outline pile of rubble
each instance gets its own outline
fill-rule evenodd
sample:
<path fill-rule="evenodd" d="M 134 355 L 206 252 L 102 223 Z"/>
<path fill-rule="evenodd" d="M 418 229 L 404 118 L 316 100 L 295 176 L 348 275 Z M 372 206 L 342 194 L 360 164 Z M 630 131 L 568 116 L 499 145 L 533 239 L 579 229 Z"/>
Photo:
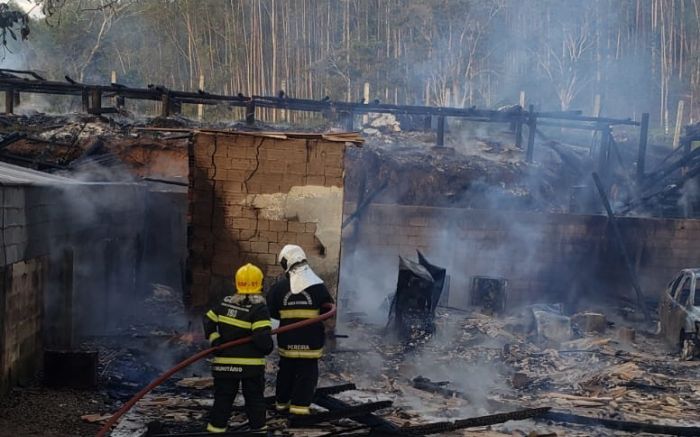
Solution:
<path fill-rule="evenodd" d="M 646 327 L 610 314 L 588 311 L 566 317 L 556 305 L 532 305 L 512 314 L 496 316 L 441 307 L 436 310 L 434 331 L 424 331 L 421 338 L 397 338 L 387 334 L 385 327 L 365 323 L 360 313 L 343 314 L 339 323 L 336 347 L 321 360 L 320 387 L 308 418 L 292 423 L 274 413 L 273 398 L 277 356 L 269 357 L 266 370 L 270 425 L 274 433 L 298 436 L 387 434 L 412 436 L 433 434 L 498 436 L 609 435 L 614 427 L 616 436 L 666 432 L 687 435 L 698 430 L 700 413 L 699 362 L 678 361 Z M 171 325 L 125 323 L 123 329 L 95 340 L 100 352 L 100 375 L 103 395 L 111 401 L 80 417 L 85 423 L 102 424 L 115 409 L 162 371 L 207 346 L 197 327 L 178 317 Z M 212 381 L 206 361 L 182 371 L 140 402 L 119 422 L 113 436 L 153 435 L 202 432 L 212 401 Z M 183 309 L 172 290 L 157 284 L 143 306 L 156 313 L 162 307 Z M 235 431 L 246 423 L 240 398 L 230 427 Z"/>
<path fill-rule="evenodd" d="M 497 318 L 476 313 L 440 311 L 436 333 L 417 349 L 388 341 L 379 328 L 366 325 L 357 319 L 349 321 L 344 328 L 353 335 L 352 345 L 371 345 L 369 349 L 356 352 L 337 353 L 329 357 L 327 376 L 334 381 L 353 381 L 375 396 L 391 399 L 400 410 L 390 412 L 388 418 L 399 423 L 452 419 L 511 411 L 526 408 L 546 407 L 552 409 L 535 423 L 521 422 L 469 430 L 476 435 L 528 435 L 532 432 L 556 435 L 574 435 L 609 434 L 605 427 L 622 426 L 615 435 L 636 435 L 645 431 L 642 425 L 652 423 L 660 426 L 699 427 L 700 389 L 694 382 L 700 375 L 700 363 L 680 361 L 651 333 L 608 322 L 602 314 L 590 312 L 577 315 L 570 319 L 535 305 L 517 316 Z M 552 314 L 546 322 L 542 313 Z"/>

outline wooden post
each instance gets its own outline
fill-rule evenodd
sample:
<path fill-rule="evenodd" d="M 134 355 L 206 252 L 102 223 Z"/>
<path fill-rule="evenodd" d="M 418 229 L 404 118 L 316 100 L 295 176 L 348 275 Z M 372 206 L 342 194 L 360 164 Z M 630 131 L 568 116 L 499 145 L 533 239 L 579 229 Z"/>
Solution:
<path fill-rule="evenodd" d="M 161 116 L 164 117 L 169 117 L 171 108 L 170 103 L 170 97 L 168 93 L 164 92 L 161 96 Z"/>
<path fill-rule="evenodd" d="M 351 112 L 347 112 L 343 114 L 344 120 L 344 127 L 347 132 L 350 132 L 354 130 L 354 114 Z"/>
<path fill-rule="evenodd" d="M 673 141 L 672 145 L 674 149 L 678 148 L 680 143 L 680 138 L 682 130 L 682 126 L 684 109 L 684 101 L 679 99 L 677 110 L 676 122 L 675 127 Z"/>
<path fill-rule="evenodd" d="M 200 121 L 204 120 L 203 119 L 204 109 L 204 105 L 202 104 L 198 104 L 197 107 L 197 119 Z M 199 90 L 204 91 L 204 75 L 200 75 L 199 78 Z"/>
<path fill-rule="evenodd" d="M 89 113 L 98 115 L 101 113 L 102 105 L 102 91 L 98 88 L 92 88 L 90 91 L 90 104 Z"/>
<path fill-rule="evenodd" d="M 8 114 L 13 114 L 14 110 L 14 91 L 15 90 L 9 89 L 5 91 L 5 113 Z"/>
<path fill-rule="evenodd" d="M 280 117 L 281 121 L 286 123 L 288 121 L 287 118 L 287 113 L 286 109 L 281 109 L 280 112 Z M 281 91 L 285 93 L 286 96 L 286 80 L 281 80 Z"/>
<path fill-rule="evenodd" d="M 609 161 L 610 157 L 611 135 L 611 129 L 609 125 L 600 125 L 600 137 L 599 158 L 598 171 L 604 181 L 608 180 Z"/>
<path fill-rule="evenodd" d="M 255 114 L 256 106 L 255 102 L 252 98 L 246 103 L 245 110 L 246 110 L 245 117 L 245 121 L 247 125 L 251 125 L 251 126 L 255 124 Z"/>
<path fill-rule="evenodd" d="M 637 168 L 637 181 L 640 185 L 644 178 L 645 172 L 645 163 L 647 144 L 648 137 L 649 119 L 649 113 L 643 113 L 641 121 L 638 153 Z"/>
<path fill-rule="evenodd" d="M 90 109 L 90 95 L 88 89 L 84 88 L 83 88 L 81 96 L 82 104 L 82 111 L 85 113 L 89 113 Z"/>
<path fill-rule="evenodd" d="M 534 159 L 534 151 L 535 141 L 536 125 L 537 121 L 536 119 L 536 115 L 534 112 L 534 105 L 529 105 L 528 110 L 529 115 L 528 118 L 528 140 L 526 154 L 526 160 L 528 163 L 532 163 Z"/>
<path fill-rule="evenodd" d="M 370 93 L 370 86 L 369 82 L 365 82 L 364 84 L 363 93 L 363 100 L 364 104 L 368 104 L 369 103 Z M 365 125 L 369 122 L 369 118 L 368 114 L 364 114 L 362 118 L 362 124 Z"/>
<path fill-rule="evenodd" d="M 440 115 L 438 118 L 437 135 L 437 139 L 436 146 L 439 147 L 444 147 L 445 122 L 445 116 Z"/>
<path fill-rule="evenodd" d="M 520 90 L 519 100 L 519 104 L 524 110 L 526 102 L 526 98 L 525 91 Z"/>
<path fill-rule="evenodd" d="M 425 132 L 429 132 L 432 128 L 432 117 L 431 115 L 427 115 L 424 119 L 424 130 Z"/>
<path fill-rule="evenodd" d="M 522 142 L 523 138 L 522 133 L 522 127 L 523 123 L 521 117 L 519 117 L 517 121 L 515 123 L 515 144 L 516 148 L 521 149 L 522 149 Z"/>

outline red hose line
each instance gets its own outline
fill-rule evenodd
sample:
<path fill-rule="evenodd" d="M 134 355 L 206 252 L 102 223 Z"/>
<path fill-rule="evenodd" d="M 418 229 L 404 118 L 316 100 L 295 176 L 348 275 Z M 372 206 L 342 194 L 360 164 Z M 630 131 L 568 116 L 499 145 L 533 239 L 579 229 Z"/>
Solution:
<path fill-rule="evenodd" d="M 96 437 L 105 437 L 109 431 L 125 413 L 129 411 L 139 400 L 174 374 L 186 367 L 204 358 L 213 352 L 227 348 L 248 343 L 252 340 L 252 336 L 248 336 L 240 339 L 231 341 L 217 346 L 206 349 L 182 361 L 158 377 L 136 394 L 115 413 L 109 419 L 102 427 L 96 435 Z M 330 309 L 328 311 L 314 318 L 300 321 L 272 330 L 270 334 L 279 334 L 324 321 L 336 314 L 336 306 L 332 304 L 326 304 L 323 306 Z"/>

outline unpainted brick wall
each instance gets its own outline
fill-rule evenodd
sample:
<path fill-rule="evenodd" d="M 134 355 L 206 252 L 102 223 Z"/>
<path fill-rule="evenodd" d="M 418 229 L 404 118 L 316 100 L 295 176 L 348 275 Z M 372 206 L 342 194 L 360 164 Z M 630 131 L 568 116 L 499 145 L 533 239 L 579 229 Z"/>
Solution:
<path fill-rule="evenodd" d="M 188 239 L 189 245 L 188 274 L 190 305 L 199 308 L 233 290 L 233 277 L 236 269 L 248 261 L 260 266 L 266 275 L 266 284 L 283 272 L 275 260 L 281 248 L 286 244 L 297 244 L 303 247 L 310 259 L 329 256 L 317 238 L 317 220 L 300 221 L 297 217 L 287 217 L 282 210 L 275 219 L 270 219 L 254 204 L 257 197 L 265 195 L 286 195 L 295 187 L 338 187 L 342 192 L 345 143 L 328 141 L 313 135 L 300 138 L 289 138 L 239 133 L 213 133 L 197 133 L 190 149 L 190 199 Z M 335 281 L 327 276 L 337 275 L 338 261 L 324 279 Z M 340 223 L 337 228 L 338 246 L 340 241 Z M 342 197 L 338 206 L 342 210 Z"/>
<path fill-rule="evenodd" d="M 596 298 L 615 296 L 634 301 L 634 292 L 618 246 L 611 233 L 605 216 L 536 213 L 517 211 L 474 210 L 375 204 L 368 207 L 356 229 L 349 227 L 344 235 L 343 247 L 350 247 L 374 264 L 392 272 L 390 280 L 383 280 L 384 288 L 395 285 L 398 263 L 397 254 L 415 258 L 415 249 L 421 250 L 433 262 L 447 268 L 452 280 L 450 288 L 450 306 L 463 307 L 469 306 L 471 281 L 474 276 L 502 277 L 508 280 L 508 295 L 511 303 L 516 304 L 549 301 L 559 301 L 575 306 Z M 682 268 L 700 266 L 700 252 L 697 247 L 700 236 L 700 221 L 639 218 L 620 218 L 619 223 L 628 252 L 637 270 L 643 291 L 649 300 L 657 300 L 668 281 Z M 346 261 L 352 251 L 343 249 L 343 267 L 352 265 Z M 356 206 L 347 204 L 344 211 L 352 212 Z"/>

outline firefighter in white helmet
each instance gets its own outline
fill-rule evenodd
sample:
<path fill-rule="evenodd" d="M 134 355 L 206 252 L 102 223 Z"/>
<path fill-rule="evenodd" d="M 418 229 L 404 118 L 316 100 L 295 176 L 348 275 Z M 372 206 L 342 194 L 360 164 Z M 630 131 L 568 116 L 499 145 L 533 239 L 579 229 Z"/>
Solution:
<path fill-rule="evenodd" d="M 276 385 L 276 407 L 279 412 L 287 411 L 293 415 L 305 415 L 310 413 L 309 408 L 315 392 L 318 378 L 318 359 L 322 356 L 325 336 L 323 323 L 318 323 L 278 335 L 277 340 L 280 359 Z M 278 260 L 286 276 L 271 287 L 267 300 L 271 317 L 280 320 L 280 327 L 299 321 L 320 316 L 324 304 L 332 303 L 333 300 L 322 280 L 313 272 L 301 247 L 294 245 L 286 245 L 281 250 Z"/>
<path fill-rule="evenodd" d="M 241 385 L 245 407 L 251 431 L 261 431 L 265 429 L 266 415 L 266 405 L 264 399 L 265 378 L 265 358 L 273 349 L 270 316 L 262 292 L 263 272 L 253 264 L 247 264 L 237 270 L 235 277 L 236 293 L 226 297 L 206 314 L 204 321 L 206 335 L 214 346 L 252 335 L 252 342 L 242 345 L 227 348 L 216 352 L 212 364 L 212 371 L 214 378 L 214 400 L 207 431 L 214 433 L 225 433 L 231 415 L 233 402 Z"/>

